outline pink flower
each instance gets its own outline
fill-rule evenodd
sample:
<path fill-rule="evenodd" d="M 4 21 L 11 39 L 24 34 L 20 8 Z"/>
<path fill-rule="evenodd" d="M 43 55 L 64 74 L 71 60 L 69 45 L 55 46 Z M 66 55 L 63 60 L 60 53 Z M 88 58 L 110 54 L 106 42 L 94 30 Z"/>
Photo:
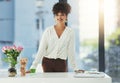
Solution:
<path fill-rule="evenodd" d="M 11 48 L 15 50 L 17 49 L 17 48 L 14 44 Z"/>
<path fill-rule="evenodd" d="M 7 46 L 7 49 L 8 51 L 12 49 L 12 47 L 11 46 Z"/>
<path fill-rule="evenodd" d="M 23 47 L 20 46 L 19 45 L 17 49 L 19 53 L 20 52 L 23 50 Z"/>
<path fill-rule="evenodd" d="M 5 47 L 2 47 L 2 51 L 4 54 L 7 49 L 7 46 L 3 46 Z"/>

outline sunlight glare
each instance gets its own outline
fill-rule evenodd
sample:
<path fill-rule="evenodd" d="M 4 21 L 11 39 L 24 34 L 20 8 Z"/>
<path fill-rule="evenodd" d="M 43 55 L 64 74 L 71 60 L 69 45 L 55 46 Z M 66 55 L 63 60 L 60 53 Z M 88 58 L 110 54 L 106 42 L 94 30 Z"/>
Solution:
<path fill-rule="evenodd" d="M 88 39 L 98 37 L 98 0 L 81 0 L 79 4 L 80 10 L 79 12 L 80 16 L 79 20 L 80 18 L 79 22 L 80 20 L 80 41 L 85 41 L 83 40 L 87 38 Z"/>
<path fill-rule="evenodd" d="M 98 19 L 99 21 L 98 15 L 99 15 L 98 13 L 99 9 L 98 11 L 99 7 L 98 9 L 99 5 L 99 0 L 81 0 L 79 3 L 80 10 L 79 11 L 80 16 L 79 20 L 80 24 L 80 41 L 84 41 L 85 39 L 98 38 L 98 33 L 99 26 Z M 115 29 L 117 20 L 116 9 L 116 0 L 104 0 L 104 23 L 105 21 L 104 25 L 105 23 L 104 27 L 105 31 L 106 31 L 108 32 L 104 34 L 107 35 L 108 35 L 112 33 Z M 102 8 L 100 9 L 103 9 L 103 6 L 101 6 Z M 103 5 L 102 3 L 101 5 Z"/>

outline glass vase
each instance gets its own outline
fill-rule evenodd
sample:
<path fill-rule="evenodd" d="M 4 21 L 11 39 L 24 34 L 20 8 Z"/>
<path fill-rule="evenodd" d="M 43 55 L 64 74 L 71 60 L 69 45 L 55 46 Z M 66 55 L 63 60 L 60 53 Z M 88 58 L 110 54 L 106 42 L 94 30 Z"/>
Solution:
<path fill-rule="evenodd" d="M 11 77 L 15 77 L 17 73 L 17 71 L 15 67 L 10 67 L 8 70 L 8 76 Z"/>

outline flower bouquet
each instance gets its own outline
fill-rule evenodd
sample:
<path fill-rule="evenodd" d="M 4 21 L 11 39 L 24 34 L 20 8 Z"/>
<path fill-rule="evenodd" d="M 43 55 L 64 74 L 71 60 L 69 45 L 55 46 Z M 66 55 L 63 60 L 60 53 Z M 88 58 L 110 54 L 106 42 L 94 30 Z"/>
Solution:
<path fill-rule="evenodd" d="M 4 46 L 2 49 L 2 51 L 6 56 L 4 59 L 5 62 L 8 62 L 11 68 L 8 70 L 11 74 L 12 72 L 12 75 L 8 75 L 12 77 L 13 77 L 15 72 L 16 75 L 16 71 L 15 66 L 17 63 L 17 58 L 23 49 L 23 47 L 19 46 L 18 47 L 14 45 L 12 46 Z"/>

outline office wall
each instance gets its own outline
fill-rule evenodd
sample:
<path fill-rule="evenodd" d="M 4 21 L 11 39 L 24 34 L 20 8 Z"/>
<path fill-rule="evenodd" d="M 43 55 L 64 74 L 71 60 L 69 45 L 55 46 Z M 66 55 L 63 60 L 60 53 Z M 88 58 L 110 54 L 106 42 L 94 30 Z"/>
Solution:
<path fill-rule="evenodd" d="M 0 0 L 0 41 L 6 41 L 13 42 L 14 40 L 14 0 Z"/>

